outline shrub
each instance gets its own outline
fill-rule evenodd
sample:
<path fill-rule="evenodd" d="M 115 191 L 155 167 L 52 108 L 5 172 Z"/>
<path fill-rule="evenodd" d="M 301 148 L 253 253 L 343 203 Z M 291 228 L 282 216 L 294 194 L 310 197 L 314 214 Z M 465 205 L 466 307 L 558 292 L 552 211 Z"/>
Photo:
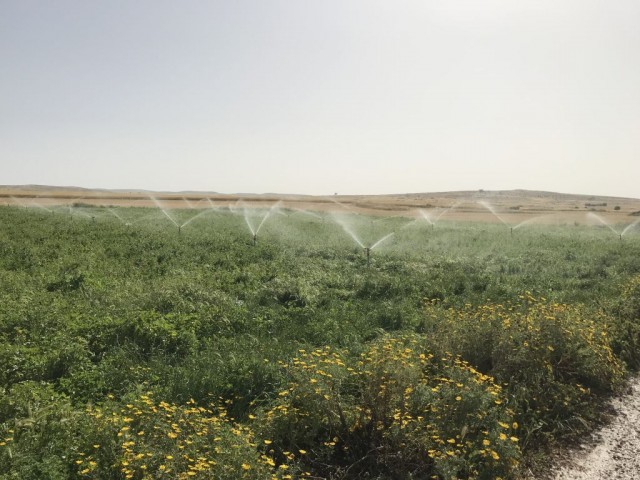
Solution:
<path fill-rule="evenodd" d="M 272 393 L 280 381 L 280 372 L 274 360 L 284 355 L 277 344 L 266 347 L 258 343 L 251 336 L 238 336 L 231 339 L 217 339 L 207 342 L 202 351 L 186 359 L 181 365 L 167 368 L 162 360 L 153 364 L 153 371 L 161 375 L 157 388 L 164 390 L 169 398 L 181 403 L 192 398 L 199 402 L 206 401 L 211 392 L 234 403 L 226 405 L 229 411 L 237 420 L 246 417 L 249 411 L 249 405 L 254 401 Z"/>
<path fill-rule="evenodd" d="M 99 358 L 115 346 L 130 344 L 134 346 L 141 355 L 148 357 L 155 355 L 164 355 L 179 358 L 185 357 L 194 352 L 198 344 L 195 332 L 197 321 L 194 315 L 176 314 L 169 314 L 163 315 L 153 311 L 131 312 L 123 318 L 116 318 L 106 317 L 102 319 L 84 323 L 78 330 L 79 334 L 86 336 L 91 352 Z"/>
<path fill-rule="evenodd" d="M 71 473 L 71 463 L 66 460 L 69 448 L 73 443 L 74 434 L 73 430 L 76 425 L 77 415 L 73 410 L 65 396 L 57 393 L 50 384 L 29 381 L 15 385 L 6 392 L 0 392 L 0 478 L 38 479 L 43 478 L 61 480 L 69 478 Z"/>
<path fill-rule="evenodd" d="M 612 331 L 613 342 L 613 346 L 615 353 L 632 368 L 637 369 L 640 367 L 640 274 L 627 281 L 623 289 L 620 299 L 614 307 L 614 319 Z"/>
<path fill-rule="evenodd" d="M 232 423 L 223 407 L 212 406 L 208 408 L 197 406 L 193 400 L 182 406 L 158 401 L 150 393 L 137 396 L 124 406 L 114 402 L 108 402 L 100 407 L 89 407 L 84 417 L 83 434 L 78 450 L 73 459 L 78 477 L 102 479 L 111 478 L 137 479 L 148 478 L 169 478 L 184 479 L 198 476 L 206 478 L 227 479 L 263 479 L 272 477 L 274 463 L 271 458 L 257 451 L 250 428 Z"/>
<path fill-rule="evenodd" d="M 276 470 L 274 460 L 257 449 L 251 430 L 232 421 L 223 407 L 201 407 L 190 401 L 185 406 L 158 401 L 150 394 L 135 395 L 125 406 L 110 399 L 100 406 L 90 406 L 84 411 L 73 411 L 61 396 L 35 385 L 26 385 L 15 389 L 13 397 L 27 402 L 28 411 L 15 410 L 16 419 L 12 426 L 0 423 L 0 474 L 7 474 L 6 478 L 99 479 L 134 479 L 161 478 L 184 479 L 195 477 L 235 480 L 250 479 L 280 478 L 288 468 L 287 464 Z M 6 410 L 9 401 L 0 401 L 0 409 Z"/>
<path fill-rule="evenodd" d="M 327 347 L 308 352 L 304 350 L 288 364 L 282 364 L 289 377 L 288 387 L 280 391 L 272 404 L 261 412 L 257 424 L 261 434 L 281 462 L 296 455 L 302 465 L 319 476 L 357 476 L 362 473 L 381 478 L 426 478 L 431 475 L 447 478 L 464 478 L 485 479 L 508 474 L 517 466 L 519 455 L 518 440 L 514 435 L 515 425 L 499 385 L 452 354 L 435 356 L 424 348 L 424 338 L 414 334 L 399 337 L 385 336 L 369 345 L 363 353 L 355 358 Z"/>
<path fill-rule="evenodd" d="M 507 389 L 524 430 L 524 444 L 552 433 L 560 435 L 584 429 L 585 421 L 597 417 L 594 395 L 612 392 L 622 383 L 624 369 L 612 352 L 609 328 L 610 320 L 601 313 L 587 311 L 584 307 L 563 305 L 535 298 L 526 293 L 519 305 L 485 305 L 478 307 L 467 306 L 458 310 L 451 309 L 444 311 L 429 303 L 426 314 L 432 316 L 433 334 L 439 348 L 457 352 L 467 361 L 486 374 L 494 376 L 498 382 L 508 384 Z"/>

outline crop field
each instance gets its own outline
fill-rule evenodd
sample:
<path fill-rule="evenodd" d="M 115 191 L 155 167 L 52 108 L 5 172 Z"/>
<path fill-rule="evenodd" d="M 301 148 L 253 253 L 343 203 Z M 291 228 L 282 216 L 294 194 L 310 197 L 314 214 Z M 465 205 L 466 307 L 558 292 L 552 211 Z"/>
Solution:
<path fill-rule="evenodd" d="M 603 401 L 622 389 L 626 375 L 640 364 L 640 225 L 542 225 L 530 223 L 513 230 L 503 223 L 453 222 L 426 216 L 413 218 L 305 211 L 285 208 L 177 209 L 85 206 L 62 209 L 0 206 L 0 479 L 365 479 L 516 479 L 558 442 L 576 438 L 600 422 Z"/>

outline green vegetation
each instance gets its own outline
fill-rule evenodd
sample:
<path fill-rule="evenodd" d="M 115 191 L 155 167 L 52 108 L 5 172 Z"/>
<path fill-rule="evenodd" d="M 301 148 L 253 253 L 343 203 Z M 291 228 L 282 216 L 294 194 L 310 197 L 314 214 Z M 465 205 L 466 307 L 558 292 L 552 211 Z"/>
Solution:
<path fill-rule="evenodd" d="M 640 366 L 640 236 L 632 231 L 621 241 L 605 228 L 574 226 L 526 226 L 511 233 L 504 225 L 409 222 L 401 218 L 348 218 L 349 225 L 367 247 L 393 230 L 397 233 L 371 252 L 371 267 L 362 250 L 336 222 L 298 212 L 273 213 L 260 231 L 255 245 L 242 215 L 212 210 L 178 230 L 158 209 L 116 209 L 120 219 L 106 209 L 78 206 L 75 215 L 14 208 L 0 209 L 0 479 L 294 478 L 469 479 L 518 478 L 520 468 L 541 448 L 591 429 L 599 419 L 601 401 L 621 387 L 626 372 Z M 178 225 L 188 221 L 193 211 L 171 211 Z"/>

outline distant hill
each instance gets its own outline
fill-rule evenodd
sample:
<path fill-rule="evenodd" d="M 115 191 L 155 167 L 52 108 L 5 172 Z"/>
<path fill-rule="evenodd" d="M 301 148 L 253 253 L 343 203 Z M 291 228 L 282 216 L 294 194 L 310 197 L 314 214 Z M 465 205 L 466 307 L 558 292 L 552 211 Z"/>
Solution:
<path fill-rule="evenodd" d="M 521 220 L 527 217 L 562 213 L 565 222 L 584 223 L 585 213 L 591 212 L 607 216 L 610 222 L 625 222 L 624 216 L 637 215 L 640 210 L 640 199 L 582 194 L 572 194 L 518 189 L 491 191 L 487 190 L 409 193 L 376 195 L 329 195 L 321 196 L 267 193 L 260 194 L 250 193 L 225 194 L 216 192 L 196 191 L 163 192 L 138 189 L 93 189 L 71 186 L 22 185 L 2 185 L 0 189 L 0 201 L 6 205 L 39 206 L 70 205 L 74 204 L 93 205 L 152 207 L 157 206 L 155 200 L 160 201 L 167 208 L 201 208 L 214 202 L 220 206 L 231 205 L 242 199 L 248 207 L 265 208 L 280 200 L 284 202 L 283 207 L 321 211 L 342 211 L 346 208 L 355 212 L 374 215 L 415 215 L 418 209 L 427 210 L 447 210 L 447 218 L 465 220 L 494 221 L 498 219 L 496 213 L 500 212 L 500 217 L 509 216 L 514 220 Z"/>

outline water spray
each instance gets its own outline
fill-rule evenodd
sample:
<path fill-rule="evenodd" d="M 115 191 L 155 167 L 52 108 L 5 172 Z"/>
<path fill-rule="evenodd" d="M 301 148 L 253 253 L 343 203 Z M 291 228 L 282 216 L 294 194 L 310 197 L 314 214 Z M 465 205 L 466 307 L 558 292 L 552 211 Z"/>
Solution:
<path fill-rule="evenodd" d="M 270 216 L 275 212 L 279 212 L 279 208 L 282 203 L 282 200 L 279 200 L 270 207 L 263 216 L 260 222 L 256 229 L 250 220 L 250 216 L 248 208 L 246 204 L 241 205 L 243 206 L 244 216 L 245 222 L 250 231 L 253 236 L 253 245 L 256 246 L 257 238 L 258 234 L 265 223 Z"/>
<path fill-rule="evenodd" d="M 619 236 L 620 242 L 622 239 L 622 237 L 624 233 L 625 233 L 627 229 L 625 229 L 621 232 L 619 232 L 613 227 L 604 219 L 600 216 L 595 213 L 591 212 L 589 212 L 587 216 L 595 219 L 610 230 L 615 234 Z"/>
<path fill-rule="evenodd" d="M 178 233 L 180 233 L 181 229 L 181 225 L 167 212 L 159 201 L 154 197 L 149 197 L 154 203 L 161 211 L 178 229 Z"/>

